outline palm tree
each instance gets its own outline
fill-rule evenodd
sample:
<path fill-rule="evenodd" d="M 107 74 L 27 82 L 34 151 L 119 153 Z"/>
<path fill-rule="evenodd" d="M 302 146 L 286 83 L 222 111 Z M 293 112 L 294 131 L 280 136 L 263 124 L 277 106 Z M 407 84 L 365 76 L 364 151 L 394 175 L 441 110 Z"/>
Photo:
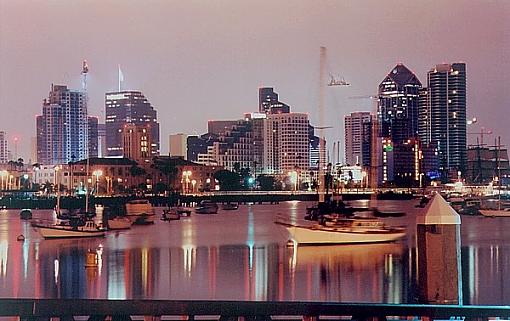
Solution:
<path fill-rule="evenodd" d="M 175 178 L 177 174 L 178 170 L 176 165 L 175 160 L 168 158 L 160 158 L 156 157 L 153 159 L 153 163 L 150 167 L 154 168 L 164 175 L 167 179 L 167 185 L 169 192 L 172 188 L 172 182 Z"/>

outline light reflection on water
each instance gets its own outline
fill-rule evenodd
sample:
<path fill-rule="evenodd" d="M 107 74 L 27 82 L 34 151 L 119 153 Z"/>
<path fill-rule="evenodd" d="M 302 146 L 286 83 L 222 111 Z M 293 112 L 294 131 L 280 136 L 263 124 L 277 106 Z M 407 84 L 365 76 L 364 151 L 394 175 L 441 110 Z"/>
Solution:
<path fill-rule="evenodd" d="M 290 300 L 348 302 L 386 302 L 390 303 L 413 302 L 416 295 L 416 277 L 413 224 L 416 212 L 411 203 L 389 203 L 389 207 L 405 205 L 411 212 L 407 217 L 390 219 L 391 224 L 409 226 L 408 238 L 401 243 L 337 246 L 287 247 L 285 230 L 272 223 L 277 216 L 286 215 L 291 220 L 298 222 L 305 213 L 306 202 L 290 202 L 272 206 L 264 205 L 241 206 L 239 211 L 221 212 L 217 215 L 196 215 L 170 223 L 159 221 L 153 226 L 137 226 L 129 231 L 112 233 L 103 239 L 57 240 L 42 240 L 28 222 L 18 220 L 18 210 L 0 214 L 0 297 L 139 299 L 254 300 Z M 462 234 L 463 241 L 462 258 L 464 301 L 468 304 L 507 304 L 510 300 L 510 246 L 502 235 L 510 226 L 510 220 L 463 217 Z M 97 268 L 84 268 L 88 250 L 96 251 L 98 264 Z M 15 240 L 20 233 L 27 237 L 24 243 Z M 48 212 L 34 211 L 35 216 L 44 217 Z"/>

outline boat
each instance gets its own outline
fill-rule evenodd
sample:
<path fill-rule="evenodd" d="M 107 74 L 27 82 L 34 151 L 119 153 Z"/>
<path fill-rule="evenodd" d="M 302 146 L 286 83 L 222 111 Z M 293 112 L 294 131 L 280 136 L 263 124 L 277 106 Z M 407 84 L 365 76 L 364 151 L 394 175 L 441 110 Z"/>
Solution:
<path fill-rule="evenodd" d="M 405 229 L 400 227 L 392 227 L 386 226 L 383 222 L 376 218 L 364 218 L 354 217 L 352 218 L 337 218 L 333 220 L 329 220 L 324 224 L 316 224 L 309 226 L 302 226 L 290 224 L 284 224 L 290 235 L 291 240 L 298 244 L 348 244 L 371 243 L 393 242 L 403 238 L 406 234 Z"/>
<path fill-rule="evenodd" d="M 239 207 L 240 206 L 236 203 L 225 203 L 227 204 L 223 204 L 222 207 L 223 210 L 237 210 Z"/>
<path fill-rule="evenodd" d="M 131 220 L 129 219 L 130 218 L 117 216 L 111 219 L 108 219 L 108 229 L 111 230 L 115 230 L 130 229 L 132 224 Z"/>
<path fill-rule="evenodd" d="M 32 211 L 29 209 L 22 209 L 20 213 L 20 219 L 27 220 L 32 219 Z"/>
<path fill-rule="evenodd" d="M 151 204 L 147 199 L 139 199 L 133 200 L 127 202 L 125 206 L 126 210 L 126 216 L 130 219 L 133 224 L 150 224 L 154 223 L 155 218 L 155 214 Z"/>
<path fill-rule="evenodd" d="M 180 220 L 180 213 L 174 208 L 171 208 L 163 210 L 163 214 L 162 215 L 161 220 L 165 221 Z"/>
<path fill-rule="evenodd" d="M 195 212 L 198 214 L 217 214 L 218 210 L 218 204 L 209 200 L 204 200 L 200 202 L 198 207 L 195 208 Z"/>
<path fill-rule="evenodd" d="M 499 208 L 497 209 L 480 209 L 479 211 L 481 215 L 488 217 L 510 217 L 510 208 Z"/>
<path fill-rule="evenodd" d="M 98 226 L 91 220 L 86 221 L 84 225 L 76 224 L 72 219 L 69 224 L 56 224 L 52 225 L 36 224 L 32 225 L 38 230 L 42 237 L 46 239 L 53 238 L 74 238 L 97 237 L 105 237 L 105 229 Z"/>

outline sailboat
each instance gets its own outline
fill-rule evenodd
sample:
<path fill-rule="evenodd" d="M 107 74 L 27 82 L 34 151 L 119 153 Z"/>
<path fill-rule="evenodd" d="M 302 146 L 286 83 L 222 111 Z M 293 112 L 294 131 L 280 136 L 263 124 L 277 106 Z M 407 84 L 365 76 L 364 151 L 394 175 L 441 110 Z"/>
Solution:
<path fill-rule="evenodd" d="M 479 211 L 483 216 L 492 217 L 510 217 L 510 208 L 502 208 L 501 205 L 501 172 L 499 158 L 500 160 L 500 148 L 501 146 L 500 141 L 500 137 L 498 137 L 498 142 L 496 146 L 497 167 L 498 171 L 498 208 L 496 209 L 480 209 Z"/>

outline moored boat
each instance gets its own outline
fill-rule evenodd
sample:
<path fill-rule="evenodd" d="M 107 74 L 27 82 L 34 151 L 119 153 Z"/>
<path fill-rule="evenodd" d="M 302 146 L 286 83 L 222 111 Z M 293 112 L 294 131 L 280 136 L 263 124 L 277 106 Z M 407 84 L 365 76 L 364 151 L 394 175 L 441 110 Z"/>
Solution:
<path fill-rule="evenodd" d="M 227 204 L 223 204 L 222 207 L 223 210 L 237 210 L 239 207 L 240 206 L 236 203 L 225 203 Z"/>
<path fill-rule="evenodd" d="M 199 206 L 195 208 L 195 212 L 198 214 L 217 214 L 218 210 L 218 206 L 217 203 L 211 201 L 205 200 L 204 200 L 200 202 Z"/>
<path fill-rule="evenodd" d="M 483 216 L 490 217 L 510 217 L 510 208 L 505 208 L 503 209 L 480 209 L 479 211 Z"/>
<path fill-rule="evenodd" d="M 20 219 L 27 220 L 32 219 L 32 211 L 29 209 L 22 209 L 20 213 Z"/>
<path fill-rule="evenodd" d="M 113 230 L 130 229 L 132 224 L 131 220 L 129 218 L 125 217 L 115 217 L 111 219 L 108 219 L 108 228 L 109 230 Z"/>
<path fill-rule="evenodd" d="M 396 227 L 388 227 L 381 221 L 375 218 L 361 218 L 355 217 L 353 218 L 347 218 L 337 219 L 324 225 L 316 224 L 310 226 L 286 225 L 288 231 L 291 239 L 298 244 L 346 244 L 369 243 L 392 242 L 404 237 L 406 233 L 404 228 Z"/>
<path fill-rule="evenodd" d="M 139 199 L 135 200 L 132 200 L 126 203 L 125 207 L 126 209 L 126 217 L 130 219 L 133 224 L 150 224 L 154 223 L 155 218 L 155 214 L 151 204 L 147 199 Z"/>
<path fill-rule="evenodd" d="M 105 237 L 105 229 L 98 227 L 93 221 L 89 220 L 82 226 L 75 224 L 62 224 L 48 225 L 38 224 L 32 225 L 37 228 L 42 237 L 46 239 L 51 238 L 73 238 L 96 237 Z"/>

